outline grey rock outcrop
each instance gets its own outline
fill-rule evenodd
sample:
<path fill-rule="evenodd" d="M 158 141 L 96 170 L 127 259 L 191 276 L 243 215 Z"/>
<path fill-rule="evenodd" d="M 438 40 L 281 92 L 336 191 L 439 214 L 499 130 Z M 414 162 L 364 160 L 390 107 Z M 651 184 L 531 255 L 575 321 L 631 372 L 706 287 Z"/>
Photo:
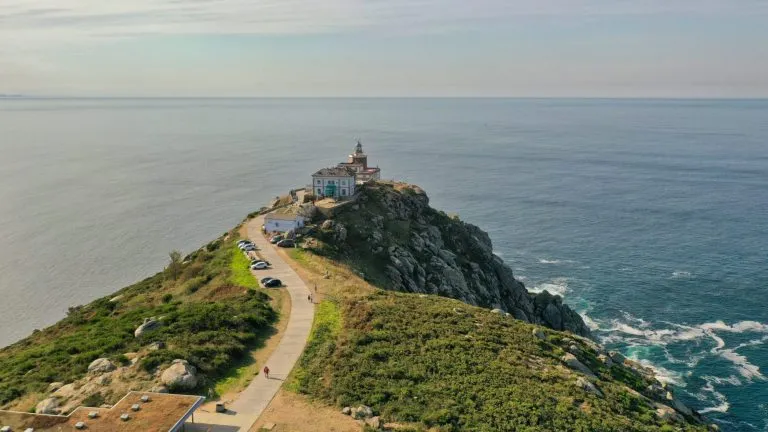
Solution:
<path fill-rule="evenodd" d="M 579 361 L 577 357 L 570 353 L 566 353 L 561 359 L 568 367 L 572 369 L 580 372 L 591 377 L 595 377 L 594 373 L 585 365 L 580 361 Z"/>
<path fill-rule="evenodd" d="M 165 343 L 161 341 L 157 341 L 152 343 L 148 346 L 148 350 L 153 351 L 155 351 L 163 349 L 166 347 Z"/>
<path fill-rule="evenodd" d="M 196 368 L 190 365 L 186 360 L 176 359 L 172 363 L 168 368 L 163 371 L 160 378 L 163 383 L 170 389 L 176 389 L 189 390 L 195 388 L 198 383 Z"/>
<path fill-rule="evenodd" d="M 344 260 L 346 256 L 351 263 L 359 262 L 358 257 L 376 251 L 379 278 L 372 281 L 382 288 L 398 291 L 438 295 L 457 299 L 473 305 L 496 309 L 511 314 L 514 318 L 587 337 L 591 336 L 590 331 L 579 315 L 562 302 L 562 297 L 545 292 L 536 294 L 529 293 L 521 281 L 516 280 L 510 267 L 499 257 L 493 253 L 493 246 L 488 234 L 479 228 L 431 208 L 426 193 L 413 185 L 375 183 L 360 186 L 357 193 L 360 209 L 354 210 L 350 207 L 339 209 L 333 220 L 326 220 L 317 234 L 327 244 L 332 244 Z"/>
<path fill-rule="evenodd" d="M 656 413 L 659 418 L 666 421 L 670 421 L 678 423 L 684 423 L 685 421 L 684 417 L 674 409 L 664 404 L 656 403 L 655 405 L 656 409 Z"/>
<path fill-rule="evenodd" d="M 379 416 L 375 416 L 365 420 L 365 424 L 370 427 L 376 430 L 378 430 L 382 427 L 382 423 Z"/>
<path fill-rule="evenodd" d="M 352 416 L 356 419 L 367 419 L 373 417 L 373 411 L 371 407 L 365 405 L 361 405 L 352 410 Z"/>
<path fill-rule="evenodd" d="M 595 395 L 603 398 L 603 393 L 590 381 L 583 377 L 579 377 L 576 382 L 577 386 L 587 392 Z"/>
<path fill-rule="evenodd" d="M 49 384 L 48 389 L 49 392 L 54 392 L 60 389 L 60 388 L 64 386 L 64 383 L 62 382 L 54 382 Z"/>
<path fill-rule="evenodd" d="M 88 372 L 92 374 L 99 374 L 109 372 L 115 370 L 116 368 L 115 364 L 110 361 L 109 359 L 105 358 L 98 358 L 90 363 L 88 367 Z"/>
<path fill-rule="evenodd" d="M 154 330 L 158 329 L 162 324 L 160 321 L 153 317 L 151 318 L 145 318 L 143 323 L 136 329 L 134 333 L 135 337 L 139 337 L 142 335 Z"/>
<path fill-rule="evenodd" d="M 46 398 L 38 403 L 35 408 L 35 412 L 39 414 L 57 414 L 60 412 L 59 407 L 59 402 L 57 398 Z"/>

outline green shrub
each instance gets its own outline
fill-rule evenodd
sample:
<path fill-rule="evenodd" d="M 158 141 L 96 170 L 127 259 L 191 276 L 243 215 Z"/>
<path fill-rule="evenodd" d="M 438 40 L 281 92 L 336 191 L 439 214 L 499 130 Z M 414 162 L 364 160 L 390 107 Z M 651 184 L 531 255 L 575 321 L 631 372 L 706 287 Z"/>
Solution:
<path fill-rule="evenodd" d="M 83 400 L 82 406 L 89 407 L 99 407 L 105 403 L 105 399 L 103 395 L 99 392 L 92 394 Z"/>
<path fill-rule="evenodd" d="M 131 363 L 129 359 L 123 354 L 116 355 L 118 356 L 113 357 L 114 362 L 115 362 L 123 366 L 129 365 Z"/>
<path fill-rule="evenodd" d="M 188 294 L 192 294 L 196 292 L 203 286 L 208 282 L 206 277 L 199 276 L 188 280 L 183 285 L 183 291 Z"/>

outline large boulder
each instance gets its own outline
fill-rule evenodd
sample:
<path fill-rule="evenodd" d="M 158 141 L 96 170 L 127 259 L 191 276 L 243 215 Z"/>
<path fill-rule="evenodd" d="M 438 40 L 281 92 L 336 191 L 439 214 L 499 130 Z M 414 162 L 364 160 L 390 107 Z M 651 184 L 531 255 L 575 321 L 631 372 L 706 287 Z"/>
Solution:
<path fill-rule="evenodd" d="M 161 322 L 153 317 L 151 318 L 145 318 L 143 323 L 136 329 L 134 333 L 135 337 L 139 337 L 144 334 L 156 329 L 163 325 Z"/>
<path fill-rule="evenodd" d="M 656 409 L 656 413 L 659 418 L 666 421 L 670 421 L 678 423 L 684 423 L 685 421 L 682 415 L 672 408 L 664 404 L 656 403 L 655 405 Z"/>
<path fill-rule="evenodd" d="M 379 416 L 373 416 L 375 417 L 368 418 L 364 420 L 365 424 L 369 427 L 374 429 L 377 430 L 381 429 L 382 424 L 381 420 Z"/>
<path fill-rule="evenodd" d="M 186 360 L 176 359 L 172 363 L 168 368 L 163 371 L 160 378 L 163 383 L 169 388 L 173 390 L 190 390 L 196 387 L 198 383 L 197 371 L 195 367 L 190 365 Z"/>
<path fill-rule="evenodd" d="M 53 382 L 49 384 L 48 389 L 49 392 L 54 392 L 58 390 L 65 385 L 64 384 L 63 382 Z"/>
<path fill-rule="evenodd" d="M 591 377 L 595 377 L 594 373 L 585 365 L 580 361 L 579 361 L 577 357 L 570 353 L 566 353 L 561 359 L 568 367 L 572 369 L 580 372 Z"/>
<path fill-rule="evenodd" d="M 363 405 L 361 405 L 352 410 L 352 416 L 356 419 L 367 419 L 373 417 L 373 411 L 371 407 Z"/>
<path fill-rule="evenodd" d="M 590 381 L 583 377 L 579 377 L 576 382 L 577 386 L 587 392 L 595 395 L 603 398 L 603 393 Z"/>
<path fill-rule="evenodd" d="M 693 411 L 678 399 L 670 392 L 667 391 L 666 398 L 673 408 L 677 411 L 688 416 L 693 416 Z"/>
<path fill-rule="evenodd" d="M 35 408 L 35 412 L 38 414 L 57 414 L 60 412 L 59 407 L 59 402 L 57 398 L 46 398 L 38 403 Z"/>
<path fill-rule="evenodd" d="M 90 363 L 88 367 L 88 372 L 94 374 L 100 374 L 109 372 L 115 370 L 116 368 L 115 364 L 110 361 L 109 359 L 105 358 L 98 358 Z"/>

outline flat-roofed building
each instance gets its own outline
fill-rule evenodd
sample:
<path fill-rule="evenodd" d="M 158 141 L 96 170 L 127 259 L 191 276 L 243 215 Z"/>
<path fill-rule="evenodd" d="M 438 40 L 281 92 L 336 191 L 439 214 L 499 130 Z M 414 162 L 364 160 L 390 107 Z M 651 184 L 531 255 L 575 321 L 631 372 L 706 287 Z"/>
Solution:
<path fill-rule="evenodd" d="M 111 408 L 78 407 L 68 415 L 50 415 L 0 410 L 0 428 L 7 426 L 13 432 L 22 432 L 31 429 L 35 432 L 72 432 L 83 430 L 94 432 L 177 432 L 182 430 L 187 419 L 194 418 L 194 411 L 201 405 L 205 398 L 200 396 L 143 392 L 130 392 Z"/>

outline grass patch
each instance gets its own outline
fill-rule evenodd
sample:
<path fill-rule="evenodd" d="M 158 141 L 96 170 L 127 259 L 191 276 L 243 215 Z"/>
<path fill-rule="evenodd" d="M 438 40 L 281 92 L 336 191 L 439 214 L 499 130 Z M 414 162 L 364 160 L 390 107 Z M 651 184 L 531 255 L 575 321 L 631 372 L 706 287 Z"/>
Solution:
<path fill-rule="evenodd" d="M 320 303 L 316 306 L 313 326 L 303 355 L 297 365 L 295 366 L 287 385 L 289 389 L 298 392 L 308 393 L 310 384 L 317 380 L 310 372 L 312 369 L 311 359 L 324 356 L 330 354 L 335 348 L 336 340 L 342 328 L 341 313 L 337 304 L 331 301 L 325 300 Z"/>
<path fill-rule="evenodd" d="M 217 398 L 222 395 L 232 392 L 238 391 L 246 387 L 260 371 L 260 367 L 256 362 L 254 356 L 256 350 L 264 347 L 266 340 L 273 336 L 276 332 L 273 328 L 271 331 L 260 334 L 257 341 L 251 347 L 251 352 L 244 356 L 224 373 L 209 387 L 207 393 L 210 398 Z"/>
<path fill-rule="evenodd" d="M 251 272 L 250 269 L 250 261 L 237 246 L 234 242 L 230 247 L 230 252 L 231 256 L 229 265 L 231 274 L 230 278 L 230 282 L 235 285 L 255 289 L 259 288 L 258 282 Z"/>

